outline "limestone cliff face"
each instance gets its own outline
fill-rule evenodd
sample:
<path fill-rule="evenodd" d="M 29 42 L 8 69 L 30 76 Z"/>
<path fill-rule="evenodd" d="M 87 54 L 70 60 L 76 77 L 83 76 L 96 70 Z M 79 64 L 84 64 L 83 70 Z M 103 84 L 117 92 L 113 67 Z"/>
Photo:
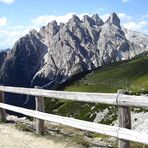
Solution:
<path fill-rule="evenodd" d="M 60 24 L 59 27 L 55 21 L 49 23 L 46 27 L 42 27 L 39 33 L 42 37 L 41 41 L 42 40 L 48 48 L 48 53 L 44 57 L 45 62 L 43 67 L 37 72 L 33 78 L 33 82 L 40 84 L 40 79 L 44 79 L 46 83 L 50 82 L 57 82 L 61 83 L 65 81 L 70 77 L 81 72 L 94 69 L 102 65 L 112 62 L 129 59 L 142 52 L 146 50 L 146 47 L 141 46 L 130 40 L 126 39 L 126 32 L 121 28 L 120 24 L 120 20 L 116 14 L 112 13 L 105 23 L 101 19 L 97 14 L 93 15 L 92 17 L 85 15 L 81 21 L 75 14 L 66 24 Z M 148 36 L 143 39 L 148 41 Z"/>
<path fill-rule="evenodd" d="M 46 86 L 49 88 L 64 82 L 74 75 L 90 70 L 92 70 L 98 67 L 108 63 L 122 60 L 129 59 L 143 52 L 148 50 L 148 36 L 140 34 L 130 31 L 123 29 L 120 25 L 120 20 L 116 13 L 112 13 L 105 23 L 96 13 L 92 17 L 85 15 L 81 21 L 75 14 L 67 23 L 58 25 L 56 21 L 50 22 L 47 26 L 43 26 L 38 32 L 35 30 L 31 30 L 29 34 L 19 39 L 15 44 L 13 48 L 5 60 L 2 61 L 1 75 L 0 78 L 3 82 L 4 85 L 19 86 L 28 87 L 32 87 L 36 85 L 41 86 Z M 138 39 L 142 36 L 141 40 Z"/>

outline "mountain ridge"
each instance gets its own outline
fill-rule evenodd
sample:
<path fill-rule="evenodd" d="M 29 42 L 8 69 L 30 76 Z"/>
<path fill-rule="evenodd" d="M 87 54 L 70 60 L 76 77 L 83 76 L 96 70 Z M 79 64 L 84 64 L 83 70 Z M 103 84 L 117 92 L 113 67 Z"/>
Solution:
<path fill-rule="evenodd" d="M 81 20 L 75 15 L 65 24 L 61 24 L 58 26 L 56 22 L 57 21 L 54 21 L 50 23 L 46 26 L 50 31 L 50 35 L 45 31 L 45 33 L 42 29 L 38 32 L 41 34 L 46 33 L 44 34 L 45 38 L 49 36 L 49 40 L 47 43 L 47 38 L 44 42 L 49 45 L 47 45 L 49 50 L 50 50 L 52 57 L 46 56 L 45 61 L 47 60 L 51 62 L 47 62 L 46 66 L 46 67 L 41 70 L 39 70 L 35 77 L 34 76 L 34 80 L 37 75 L 45 75 L 46 78 L 48 74 L 51 77 L 53 77 L 53 82 L 55 77 L 51 76 L 54 75 L 59 75 L 58 78 L 61 75 L 68 75 L 64 78 L 65 80 L 70 76 L 78 73 L 77 70 L 81 72 L 87 70 L 91 70 L 106 63 L 110 63 L 112 59 L 114 61 L 118 60 L 122 60 L 131 58 L 138 54 L 146 50 L 142 50 L 140 46 L 131 42 L 127 43 L 127 41 L 126 37 L 125 37 L 120 25 L 120 20 L 116 14 L 112 13 L 111 15 L 105 23 L 101 20 L 97 14 L 91 17 L 87 15 L 84 16 L 82 20 Z M 61 45 L 66 46 L 60 52 L 59 59 L 61 59 L 60 57 L 66 48 L 68 48 L 67 50 L 74 48 L 74 52 L 72 52 L 72 56 L 74 56 L 75 61 L 80 63 L 78 67 L 76 67 L 76 63 L 75 64 L 73 60 L 73 68 L 70 68 L 71 73 L 69 74 L 69 67 L 68 66 L 66 70 L 65 68 L 64 70 L 65 66 L 60 65 L 60 63 L 68 62 L 73 59 L 72 58 L 68 59 L 64 62 L 63 60 L 59 62 L 53 55 L 54 53 L 57 54 L 57 50 L 62 47 L 61 46 Z M 110 38 L 113 38 L 116 34 L 109 37 L 108 36 L 108 34 L 106 35 L 107 31 L 110 31 L 110 36 L 114 31 L 119 37 L 115 37 L 119 45 L 109 40 L 107 41 L 106 42 L 106 38 Z M 52 69 L 53 65 L 55 67 L 52 72 L 51 75 L 49 73 L 49 67 Z M 103 36 L 97 44 L 98 39 L 101 34 Z M 50 41 L 52 37 L 51 36 L 54 36 L 54 40 L 56 40 L 55 42 Z M 111 51 L 108 50 L 112 50 L 109 56 L 105 51 L 104 49 L 106 49 L 108 53 L 109 52 Z M 76 50 L 75 47 L 77 48 L 79 53 L 75 53 Z M 69 40 L 65 37 L 66 35 L 70 38 L 71 37 Z M 57 63 L 61 66 L 59 67 L 54 63 Z M 97 32 L 96 30 L 94 31 L 95 26 L 97 28 Z M 65 40 L 61 42 L 62 38 L 66 39 Z M 51 65 L 49 64 L 53 63 L 51 67 L 47 65 Z M 128 48 L 132 48 L 129 51 L 128 53 Z M 99 47 L 99 51 L 96 46 L 100 46 Z M 52 49 L 53 45 L 56 48 Z M 99 53 L 97 52 L 102 50 L 103 51 Z M 58 72 L 56 70 L 56 69 L 60 69 Z M 55 70 L 57 73 L 53 74 L 54 72 Z M 76 44 L 80 41 L 79 45 Z M 65 81 L 63 80 L 56 80 L 59 81 Z M 57 48 L 57 44 L 61 44 L 58 46 Z M 123 51 L 127 49 L 127 52 Z M 65 57 L 65 55 L 67 52 L 63 54 Z M 91 44 L 95 44 L 96 45 L 94 46 Z M 109 47 L 106 48 L 106 46 L 111 46 Z M 91 47 L 86 47 L 87 45 Z M 59 42 L 59 38 L 61 39 Z M 104 45 L 102 48 L 100 47 Z M 79 66 L 83 65 L 83 67 Z M 108 37 L 105 38 L 104 36 Z M 75 41 L 76 39 L 76 42 L 72 42 Z M 61 36 L 59 35 L 62 34 Z M 117 47 L 112 47 L 115 46 Z M 114 59 L 117 58 L 119 59 Z M 45 71 L 47 72 L 42 72 Z"/>
<path fill-rule="evenodd" d="M 3 63 L 1 68 L 0 79 L 3 85 L 16 86 L 27 87 L 42 86 L 45 88 L 52 89 L 62 83 L 66 82 L 71 77 L 80 73 L 90 71 L 95 69 L 103 65 L 113 62 L 125 60 L 129 59 L 148 50 L 148 45 L 146 44 L 148 41 L 148 36 L 142 36 L 144 41 L 140 41 L 141 45 L 138 45 L 137 40 L 131 40 L 131 36 L 127 39 L 129 32 L 124 30 L 120 25 L 120 20 L 116 13 L 112 13 L 105 23 L 96 13 L 91 17 L 85 14 L 81 21 L 75 14 L 67 23 L 60 23 L 59 26 L 55 20 L 42 27 L 38 32 L 34 29 L 29 32 L 30 33 L 21 38 L 17 41 L 12 49 L 6 57 Z M 21 101 L 17 103 L 20 107 L 25 101 Z M 13 100 L 9 103 L 17 102 Z M 140 35 L 135 33 L 137 37 Z"/>

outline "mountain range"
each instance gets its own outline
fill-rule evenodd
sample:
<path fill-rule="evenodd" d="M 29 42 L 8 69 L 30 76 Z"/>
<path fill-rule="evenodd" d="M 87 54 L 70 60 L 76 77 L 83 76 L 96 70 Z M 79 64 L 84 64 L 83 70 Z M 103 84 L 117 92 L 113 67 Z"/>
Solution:
<path fill-rule="evenodd" d="M 112 13 L 109 17 L 105 23 L 97 14 L 96 14 L 91 17 L 87 15 L 84 15 L 82 20 L 75 15 L 66 23 L 57 24 L 57 22 L 53 21 L 42 27 L 40 29 L 38 32 L 33 29 L 26 35 L 18 40 L 13 47 L 8 53 L 4 51 L 0 53 L 0 82 L 4 85 L 12 86 L 31 87 L 38 86 L 49 89 L 53 89 L 62 84 L 66 82 L 72 77 L 81 73 L 94 70 L 99 67 L 104 65 L 118 61 L 128 60 L 148 50 L 148 36 L 141 33 L 132 31 L 122 28 L 120 24 L 120 20 L 116 13 Z M 29 107 L 34 102 L 30 101 L 26 101 L 26 97 L 19 99 L 20 95 L 15 96 L 11 94 L 11 101 L 9 98 L 10 94 L 6 94 L 6 102 L 20 106 Z"/>

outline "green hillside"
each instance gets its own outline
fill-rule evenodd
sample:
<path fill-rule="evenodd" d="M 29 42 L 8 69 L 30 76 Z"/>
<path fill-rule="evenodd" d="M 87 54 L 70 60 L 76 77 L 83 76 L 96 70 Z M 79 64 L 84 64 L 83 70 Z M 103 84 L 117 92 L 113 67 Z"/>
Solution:
<path fill-rule="evenodd" d="M 80 80 L 65 88 L 64 90 L 68 91 L 72 91 L 99 92 L 108 92 L 106 93 L 112 92 L 116 92 L 118 88 L 119 89 L 127 89 L 134 92 L 141 92 L 148 91 L 148 56 L 144 55 L 146 56 L 139 56 L 130 61 L 119 62 L 115 64 L 111 64 L 103 67 L 90 73 Z"/>
<path fill-rule="evenodd" d="M 133 93 L 148 93 L 148 56 L 146 55 L 144 56 L 139 56 L 130 61 L 118 62 L 113 64 L 113 63 L 102 67 L 90 73 L 79 80 L 64 88 L 65 91 L 72 91 L 91 92 L 104 92 L 108 93 L 113 92 L 117 92 L 117 89 L 127 89 Z M 115 120 L 117 116 L 116 107 L 112 106 L 109 107 L 109 106 L 101 104 L 95 104 L 79 102 L 72 101 L 58 100 L 54 100 L 56 99 L 51 100 L 47 99 L 46 102 L 46 111 L 52 113 L 60 114 L 61 115 L 68 116 L 80 119 L 93 121 L 96 117 L 96 113 L 101 112 L 102 112 L 107 109 L 107 112 L 105 116 L 100 121 L 101 123 L 110 124 Z"/>

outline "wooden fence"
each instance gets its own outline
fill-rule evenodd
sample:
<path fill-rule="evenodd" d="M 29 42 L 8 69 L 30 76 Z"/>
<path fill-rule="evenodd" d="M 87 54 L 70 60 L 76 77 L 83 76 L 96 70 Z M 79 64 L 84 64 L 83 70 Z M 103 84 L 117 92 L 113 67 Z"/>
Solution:
<path fill-rule="evenodd" d="M 77 128 L 106 135 L 115 137 L 119 139 L 118 142 L 118 147 L 121 148 L 127 148 L 131 147 L 129 141 L 138 142 L 144 144 L 148 144 L 148 135 L 147 133 L 135 131 L 130 129 L 131 127 L 131 116 L 130 107 L 139 107 L 148 108 L 148 97 L 146 96 L 131 96 L 126 94 L 127 92 L 123 90 L 118 90 L 118 92 L 116 93 L 92 93 L 72 92 L 60 91 L 46 90 L 40 89 L 37 87 L 33 89 L 34 88 L 7 87 L 9 86 L 0 86 L 0 120 L 5 122 L 6 120 L 6 113 L 5 109 L 20 113 L 28 116 L 35 117 L 36 119 L 36 133 L 39 134 L 44 134 L 44 120 L 58 123 Z M 94 103 L 98 103 L 118 106 L 119 120 L 119 127 L 116 127 L 102 124 L 85 121 L 80 120 L 61 116 L 50 114 L 44 113 L 44 97 L 51 98 L 62 99 L 78 101 L 89 102 Z M 36 98 L 36 111 L 32 110 L 14 106 L 10 105 L 4 103 L 4 92 L 29 95 L 37 97 Z"/>

